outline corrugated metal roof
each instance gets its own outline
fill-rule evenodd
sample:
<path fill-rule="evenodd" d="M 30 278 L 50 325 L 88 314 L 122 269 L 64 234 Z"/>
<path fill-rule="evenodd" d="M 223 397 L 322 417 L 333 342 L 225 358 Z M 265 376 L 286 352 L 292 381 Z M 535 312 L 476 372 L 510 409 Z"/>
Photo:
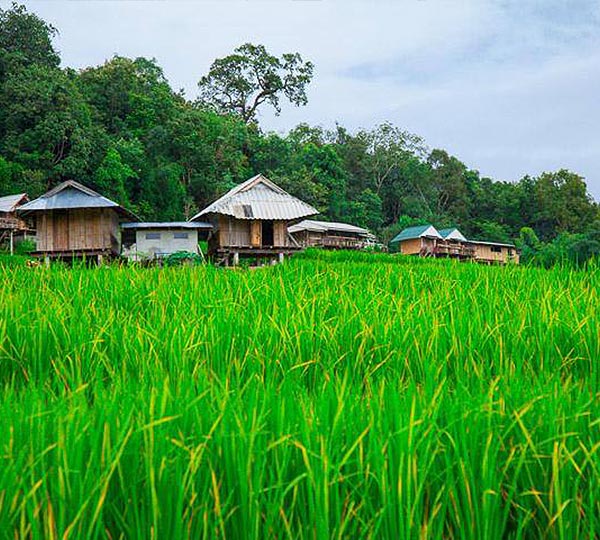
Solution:
<path fill-rule="evenodd" d="M 289 232 L 293 233 L 305 230 L 317 232 L 325 232 L 329 231 L 355 233 L 366 236 L 370 236 L 371 234 L 369 230 L 364 228 L 349 224 L 337 222 L 328 222 L 312 220 L 303 220 L 303 221 L 288 228 Z"/>
<path fill-rule="evenodd" d="M 469 239 L 468 242 L 472 244 L 486 245 L 504 247 L 512 248 L 516 248 L 515 244 L 505 243 L 491 242 L 487 241 L 475 240 Z"/>
<path fill-rule="evenodd" d="M 452 240 L 467 241 L 466 237 L 456 228 L 446 228 L 438 230 L 439 233 L 443 239 Z"/>
<path fill-rule="evenodd" d="M 137 220 L 136 216 L 115 202 L 84 186 L 74 181 L 70 180 L 62 183 L 50 191 L 38 198 L 20 207 L 19 211 L 24 213 L 38 211 L 91 208 L 113 208 L 118 212 Z"/>
<path fill-rule="evenodd" d="M 27 199 L 27 196 L 24 192 L 19 194 L 11 195 L 0 197 L 0 212 L 6 213 L 10 213 L 15 211 L 16 207 L 22 202 Z"/>
<path fill-rule="evenodd" d="M 438 231 L 430 224 L 415 226 L 407 228 L 400 232 L 397 236 L 392 239 L 390 243 L 394 243 L 399 242 L 405 240 L 414 239 L 424 237 L 429 237 L 441 239 L 442 238 Z"/>
<path fill-rule="evenodd" d="M 192 218 L 192 222 L 207 214 L 219 214 L 228 215 L 240 219 L 277 220 L 292 220 L 318 214 L 316 209 L 304 202 L 291 195 L 265 177 L 259 174 L 242 183 L 231 190 Z"/>
<path fill-rule="evenodd" d="M 126 229 L 212 229 L 212 224 L 204 222 L 192 222 L 188 221 L 186 222 L 130 222 L 121 224 L 121 228 Z"/>

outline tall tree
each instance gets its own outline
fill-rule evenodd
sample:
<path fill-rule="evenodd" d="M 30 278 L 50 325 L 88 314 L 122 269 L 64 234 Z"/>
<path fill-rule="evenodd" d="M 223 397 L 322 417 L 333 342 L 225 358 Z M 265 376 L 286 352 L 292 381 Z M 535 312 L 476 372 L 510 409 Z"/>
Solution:
<path fill-rule="evenodd" d="M 52 40 L 58 32 L 55 28 L 41 19 L 36 15 L 27 11 L 25 6 L 13 3 L 11 8 L 6 10 L 0 8 L 0 80 L 5 78 L 7 71 L 33 64 L 39 64 L 49 67 L 58 67 L 60 59 L 52 44 Z"/>
<path fill-rule="evenodd" d="M 207 75 L 201 78 L 198 84 L 200 89 L 200 100 L 221 112 L 237 114 L 247 123 L 256 120 L 257 109 L 265 103 L 270 104 L 278 115 L 281 111 L 280 99 L 283 94 L 293 105 L 299 106 L 307 103 L 306 87 L 313 77 L 313 63 L 303 60 L 299 53 L 286 53 L 279 58 L 269 53 L 264 46 L 247 43 L 235 49 L 233 54 L 214 61 Z"/>

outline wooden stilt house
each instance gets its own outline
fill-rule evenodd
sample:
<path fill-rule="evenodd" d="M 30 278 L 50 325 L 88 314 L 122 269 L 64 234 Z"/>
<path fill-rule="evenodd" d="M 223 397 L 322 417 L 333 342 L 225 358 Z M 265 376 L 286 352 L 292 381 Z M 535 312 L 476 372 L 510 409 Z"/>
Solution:
<path fill-rule="evenodd" d="M 446 228 L 438 231 L 444 241 L 438 243 L 436 247 L 436 256 L 440 257 L 467 258 L 473 258 L 474 254 L 474 249 L 465 236 L 456 228 Z"/>
<path fill-rule="evenodd" d="M 519 254 L 514 244 L 491 242 L 467 239 L 458 229 L 452 228 L 437 230 L 430 224 L 404 229 L 390 243 L 390 248 L 403 254 L 423 256 L 442 257 L 448 257 L 479 262 L 489 264 L 505 264 L 511 262 L 519 264 Z"/>
<path fill-rule="evenodd" d="M 394 238 L 390 242 L 390 247 L 391 251 L 395 251 L 404 254 L 426 256 L 434 256 L 436 251 L 437 244 L 444 240 L 439 233 L 432 225 L 427 224 L 425 225 L 415 226 L 407 228 L 402 231 Z"/>
<path fill-rule="evenodd" d="M 213 224 L 213 232 L 209 240 L 209 254 L 227 264 L 237 264 L 240 258 L 271 259 L 275 258 L 282 260 L 287 255 L 302 248 L 288 234 L 288 226 L 308 216 L 316 215 L 318 211 L 313 207 L 291 195 L 265 177 L 259 174 L 237 186 L 193 217 L 191 221 L 208 220 Z"/>
<path fill-rule="evenodd" d="M 17 210 L 19 206 L 25 203 L 29 200 L 26 193 L 24 193 L 0 197 L 0 244 L 8 243 L 9 249 L 12 254 L 15 241 L 19 238 L 25 237 L 28 233 L 32 232 L 28 223 L 17 214 Z"/>
<path fill-rule="evenodd" d="M 305 220 L 289 227 L 288 231 L 299 244 L 304 247 L 320 247 L 326 249 L 344 249 L 357 250 L 366 248 L 375 245 L 376 239 L 374 235 L 367 229 L 346 223 L 318 221 L 314 220 Z"/>
<path fill-rule="evenodd" d="M 19 214 L 26 216 L 33 216 L 36 221 L 36 238 L 37 246 L 35 254 L 47 258 L 71 259 L 77 257 L 96 257 L 100 261 L 105 257 L 119 256 L 121 247 L 121 241 L 119 223 L 124 220 L 131 221 L 138 218 L 115 202 L 108 199 L 96 192 L 74 181 L 66 181 L 40 197 L 20 207 Z"/>

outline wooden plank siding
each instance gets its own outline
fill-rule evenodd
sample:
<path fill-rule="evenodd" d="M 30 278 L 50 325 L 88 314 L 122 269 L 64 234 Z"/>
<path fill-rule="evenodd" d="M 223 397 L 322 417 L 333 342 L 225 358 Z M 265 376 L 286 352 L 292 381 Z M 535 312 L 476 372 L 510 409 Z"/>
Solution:
<path fill-rule="evenodd" d="M 70 252 L 103 251 L 118 255 L 120 250 L 119 218 L 116 212 L 108 207 L 99 209 L 85 209 L 57 210 L 40 213 L 37 218 L 37 252 Z"/>
<path fill-rule="evenodd" d="M 263 220 L 242 220 L 227 216 L 220 215 L 218 218 L 216 235 L 217 243 L 219 248 L 255 248 L 268 247 L 263 245 L 262 230 Z M 287 223 L 284 221 L 273 221 L 273 247 L 287 247 L 289 244 L 287 234 Z"/>
<path fill-rule="evenodd" d="M 415 238 L 411 239 L 402 241 L 400 246 L 400 250 L 402 254 L 419 254 L 421 250 L 422 246 L 421 238 Z"/>
<path fill-rule="evenodd" d="M 285 221 L 274 221 L 274 247 L 285 247 L 289 245 L 287 234 L 287 225 Z"/>
<path fill-rule="evenodd" d="M 517 252 L 515 248 L 510 248 L 506 246 L 495 246 L 483 244 L 473 243 L 475 260 L 483 262 L 504 263 L 512 261 L 518 264 L 519 261 Z"/>

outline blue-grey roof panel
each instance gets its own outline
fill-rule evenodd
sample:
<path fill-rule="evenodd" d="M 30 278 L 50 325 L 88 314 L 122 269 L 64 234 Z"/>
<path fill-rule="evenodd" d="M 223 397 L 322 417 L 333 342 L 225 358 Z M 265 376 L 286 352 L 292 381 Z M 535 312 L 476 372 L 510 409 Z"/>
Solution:
<path fill-rule="evenodd" d="M 204 222 L 191 222 L 130 222 L 121 224 L 121 228 L 126 229 L 212 229 L 212 224 Z"/>
<path fill-rule="evenodd" d="M 19 207 L 19 211 L 23 213 L 41 211 L 78 209 L 101 208 L 113 208 L 122 215 L 126 215 L 134 219 L 138 217 L 115 202 L 82 185 L 75 181 L 69 180 L 61 184 L 40 197 Z"/>

